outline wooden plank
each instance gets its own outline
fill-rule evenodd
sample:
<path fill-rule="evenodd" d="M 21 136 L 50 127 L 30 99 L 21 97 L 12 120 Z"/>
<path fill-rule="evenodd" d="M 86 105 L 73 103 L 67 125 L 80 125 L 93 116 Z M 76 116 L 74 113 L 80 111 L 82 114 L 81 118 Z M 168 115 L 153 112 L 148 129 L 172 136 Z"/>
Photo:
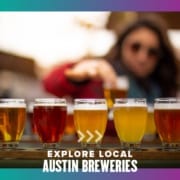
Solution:
<path fill-rule="evenodd" d="M 139 160 L 180 160 L 180 151 L 167 151 L 151 148 L 144 150 L 132 151 L 133 158 Z M 0 153 L 0 159 L 24 159 L 28 160 L 29 159 L 33 160 L 40 159 L 47 159 L 47 151 L 38 149 L 29 148 L 27 149 L 8 150 L 1 150 Z M 101 149 L 102 152 L 109 151 L 114 151 L 116 150 L 121 152 L 121 150 L 116 148 L 105 148 Z M 76 148 L 66 148 L 66 150 L 72 151 L 72 155 L 75 150 L 82 151 L 82 149 Z M 95 150 L 95 158 L 99 158 L 98 154 L 99 150 Z M 62 159 L 71 159 L 67 157 L 63 157 L 65 158 L 59 158 Z M 116 158 L 112 158 L 110 159 L 114 159 Z M 121 159 L 120 157 L 119 159 Z"/>

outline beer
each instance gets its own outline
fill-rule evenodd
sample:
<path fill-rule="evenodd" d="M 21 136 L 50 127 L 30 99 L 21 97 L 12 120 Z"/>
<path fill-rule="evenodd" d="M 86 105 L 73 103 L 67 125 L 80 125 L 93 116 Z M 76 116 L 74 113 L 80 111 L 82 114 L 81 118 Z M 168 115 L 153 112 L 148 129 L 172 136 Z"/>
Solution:
<path fill-rule="evenodd" d="M 74 118 L 73 114 L 68 114 L 67 117 L 65 129 L 65 134 L 71 135 L 75 134 L 75 127 L 74 122 Z"/>
<path fill-rule="evenodd" d="M 104 96 L 106 99 L 107 100 L 108 108 L 112 108 L 115 101 L 115 98 L 126 98 L 128 93 L 129 83 L 128 79 L 126 78 L 128 77 L 123 76 L 119 76 L 117 79 L 116 83 L 115 85 L 111 85 L 106 83 L 105 85 L 104 83 Z"/>
<path fill-rule="evenodd" d="M 120 100 L 117 99 L 115 104 L 114 107 L 114 118 L 115 128 L 119 138 L 122 141 L 120 142 L 135 143 L 139 143 L 142 139 L 143 138 L 146 127 L 147 113 L 147 108 L 145 103 L 137 102 L 137 103 L 132 100 L 133 99 L 122 100 L 123 103 L 119 102 Z"/>
<path fill-rule="evenodd" d="M 26 106 L 23 99 L 1 99 L 0 102 L 0 143 L 3 144 L 8 144 L 13 146 L 19 142 L 23 133 L 24 128 L 25 124 L 26 110 Z"/>
<path fill-rule="evenodd" d="M 163 99 L 156 99 L 155 106 L 155 113 L 154 115 L 156 127 L 160 138 L 163 143 L 173 144 L 174 143 L 180 143 L 180 100 L 178 103 L 178 100 L 174 99 L 165 99 L 161 98 Z"/>
<path fill-rule="evenodd" d="M 148 107 L 148 112 L 147 121 L 145 134 L 150 135 L 154 135 L 156 132 L 156 128 L 154 120 L 154 112 L 153 107 L 149 106 L 151 107 Z"/>
<path fill-rule="evenodd" d="M 56 143 L 60 141 L 63 135 L 65 128 L 66 120 L 67 108 L 64 100 L 59 99 L 57 100 L 49 99 L 51 100 L 45 99 L 46 100 L 37 99 L 34 105 L 34 109 L 33 120 L 35 127 L 36 131 L 40 138 L 43 143 Z M 49 103 L 47 102 L 45 101 L 49 101 Z"/>
<path fill-rule="evenodd" d="M 97 142 L 97 140 L 99 136 L 100 135 L 96 134 L 98 130 L 98 133 L 103 136 L 106 128 L 107 120 L 107 115 L 108 117 L 107 110 L 107 105 L 105 104 L 98 104 L 98 101 L 101 102 L 101 100 L 97 100 L 77 100 L 75 101 L 74 118 L 75 123 L 76 131 L 79 132 L 80 131 L 85 136 L 82 140 L 82 141 L 80 142 L 85 143 L 93 144 L 101 142 L 102 138 L 100 138 Z M 91 141 L 88 141 L 88 140 L 90 136 L 87 132 L 89 131 L 92 135 L 94 137 L 89 140 Z M 103 99 L 102 102 L 106 103 L 105 102 Z M 81 137 L 78 133 L 79 137 L 80 138 Z M 80 103 L 77 102 L 82 102 L 82 104 Z M 87 105 L 86 102 L 86 101 L 87 101 Z M 88 103 L 89 101 L 89 105 Z M 97 105 L 96 103 L 97 101 Z"/>
<path fill-rule="evenodd" d="M 68 104 L 67 112 L 67 116 L 65 130 L 65 134 L 68 135 L 74 135 L 75 133 L 74 117 L 73 112 L 73 105 L 72 104 Z"/>
<path fill-rule="evenodd" d="M 33 118 L 33 110 L 34 102 L 29 102 L 27 106 L 27 118 L 30 123 L 31 132 L 32 134 L 36 134 L 35 123 L 34 125 Z"/>
<path fill-rule="evenodd" d="M 107 101 L 108 106 L 110 109 L 113 105 L 115 98 L 125 98 L 127 97 L 127 93 L 128 93 L 127 89 L 123 89 L 111 88 L 106 88 L 105 86 L 104 91 L 104 95 Z"/>

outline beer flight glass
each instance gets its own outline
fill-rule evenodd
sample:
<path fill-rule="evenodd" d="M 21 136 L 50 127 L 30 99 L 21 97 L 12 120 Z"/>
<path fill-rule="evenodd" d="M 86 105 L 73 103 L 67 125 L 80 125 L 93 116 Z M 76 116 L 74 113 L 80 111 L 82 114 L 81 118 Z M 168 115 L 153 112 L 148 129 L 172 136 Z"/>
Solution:
<path fill-rule="evenodd" d="M 123 148 L 130 148 L 134 149 L 139 148 L 142 138 L 143 138 L 146 127 L 147 115 L 147 108 L 146 99 L 139 99 L 137 98 L 133 99 L 129 98 L 125 99 L 115 99 L 113 117 L 114 115 L 114 122 L 115 128 Z"/>
<path fill-rule="evenodd" d="M 106 98 L 108 106 L 108 108 L 112 108 L 114 103 L 115 98 L 126 98 L 127 96 L 128 91 L 129 87 L 129 81 L 127 77 L 125 76 L 118 76 L 116 83 L 117 84 L 111 85 L 113 84 L 104 83 L 104 97 Z"/>
<path fill-rule="evenodd" d="M 0 148 L 11 149 L 13 149 L 17 147 L 19 142 L 20 141 L 24 130 L 26 115 L 26 105 L 24 99 L 0 99 Z"/>
<path fill-rule="evenodd" d="M 104 99 L 75 99 L 74 112 L 74 120 L 76 131 L 78 135 L 79 139 L 78 139 L 82 146 L 82 148 L 87 148 L 89 147 L 94 148 L 99 147 L 105 132 L 107 121 L 107 116 L 108 116 L 106 100 Z"/>
<path fill-rule="evenodd" d="M 163 149 L 175 149 L 180 148 L 180 99 L 176 98 L 157 98 L 156 100 L 155 98 L 154 111 L 154 115 L 156 127 L 161 141 L 162 141 Z"/>
<path fill-rule="evenodd" d="M 145 133 L 144 140 L 147 141 L 151 141 L 155 139 L 156 137 L 156 128 L 154 118 L 154 105 L 150 104 L 148 104 L 148 110 L 147 121 Z"/>
<path fill-rule="evenodd" d="M 74 113 L 74 108 L 73 104 L 69 103 L 67 105 L 67 116 L 65 130 L 63 139 L 69 141 L 67 140 L 71 140 L 75 139 L 76 132 L 74 124 L 74 118 L 73 111 Z"/>
<path fill-rule="evenodd" d="M 45 149 L 54 148 L 58 148 L 60 142 L 62 138 L 65 128 L 67 112 L 67 108 L 66 101 L 65 99 L 55 98 L 38 98 L 40 99 L 35 99 L 34 107 L 33 120 L 34 125 L 37 133 L 40 139 L 43 144 L 43 148 Z"/>

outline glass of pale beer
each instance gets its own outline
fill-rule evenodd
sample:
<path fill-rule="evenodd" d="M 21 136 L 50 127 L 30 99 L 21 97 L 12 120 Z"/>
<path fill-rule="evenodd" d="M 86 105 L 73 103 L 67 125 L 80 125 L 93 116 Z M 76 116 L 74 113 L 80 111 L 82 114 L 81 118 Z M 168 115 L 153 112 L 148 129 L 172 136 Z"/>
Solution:
<path fill-rule="evenodd" d="M 26 113 L 26 105 L 24 99 L 0 99 L 0 147 L 2 148 L 13 149 L 17 147 L 19 142 L 21 139 L 24 129 L 25 125 Z"/>
<path fill-rule="evenodd" d="M 125 76 L 118 76 L 116 82 L 116 84 L 111 85 L 113 84 L 104 83 L 104 97 L 106 98 L 108 106 L 108 108 L 112 108 L 115 101 L 115 98 L 126 98 L 128 93 L 129 85 L 129 81 L 127 77 Z"/>
<path fill-rule="evenodd" d="M 64 133 L 66 123 L 67 109 L 66 101 L 65 99 L 57 98 L 38 98 L 40 99 L 35 99 L 33 114 L 33 122 L 37 133 L 40 139 L 43 144 L 43 148 L 45 149 L 54 148 L 58 148 L 60 142 Z"/>
<path fill-rule="evenodd" d="M 99 147 L 103 137 L 106 129 L 107 119 L 108 117 L 107 104 L 105 99 L 75 99 L 74 112 L 74 119 L 76 130 L 77 133 L 79 138 L 78 140 L 81 144 L 83 148 L 90 147 Z"/>
<path fill-rule="evenodd" d="M 152 104 L 148 104 L 148 112 L 147 121 L 145 133 L 144 140 L 147 141 L 151 141 L 155 139 L 156 135 L 156 128 L 154 118 L 154 106 Z"/>
<path fill-rule="evenodd" d="M 180 147 L 180 99 L 176 98 L 157 98 L 159 99 L 155 99 L 154 110 L 155 108 L 154 114 L 155 122 L 157 130 L 158 133 L 164 149 L 172 149 L 176 148 L 175 149 Z"/>
<path fill-rule="evenodd" d="M 134 149 L 139 148 L 139 146 L 144 135 L 146 127 L 147 115 L 147 108 L 146 99 L 132 98 L 128 98 L 130 99 L 115 99 L 114 110 L 113 114 L 114 116 L 114 122 L 116 131 L 123 147 L 124 148 L 130 148 Z"/>

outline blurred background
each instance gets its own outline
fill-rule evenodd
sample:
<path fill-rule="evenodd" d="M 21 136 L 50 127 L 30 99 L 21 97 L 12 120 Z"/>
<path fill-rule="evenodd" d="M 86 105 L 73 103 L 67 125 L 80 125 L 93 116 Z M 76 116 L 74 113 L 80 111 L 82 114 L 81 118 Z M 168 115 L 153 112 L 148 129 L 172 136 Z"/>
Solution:
<path fill-rule="evenodd" d="M 41 85 L 41 78 L 51 69 L 58 64 L 67 61 L 75 61 L 82 58 L 89 57 L 102 57 L 107 54 L 107 53 L 116 41 L 116 38 L 119 32 L 125 23 L 132 21 L 144 15 L 144 13 L 134 12 L 1 12 L 0 15 L 0 97 L 18 97 L 25 98 L 29 101 L 33 100 L 36 97 L 49 97 L 53 96 L 44 91 Z M 179 59 L 180 59 L 180 24 L 178 22 L 180 15 L 180 13 L 154 13 L 162 17 L 167 23 L 169 36 Z"/>
<path fill-rule="evenodd" d="M 76 61 L 85 58 L 92 58 L 103 57 L 106 55 L 116 42 L 118 35 L 125 24 L 135 20 L 149 13 L 131 12 L 1 12 L 0 15 L 0 98 L 25 98 L 28 103 L 28 119 L 32 119 L 32 114 L 33 108 L 31 102 L 37 97 L 54 97 L 44 90 L 41 82 L 42 78 L 52 69 L 57 65 L 69 61 Z M 165 20 L 168 26 L 168 34 L 178 58 L 180 60 L 180 26 L 179 22 L 180 13 L 169 13 L 150 13 L 151 14 L 156 14 Z M 30 121 L 27 121 L 25 132 L 27 134 L 31 133 L 31 126 Z"/>

